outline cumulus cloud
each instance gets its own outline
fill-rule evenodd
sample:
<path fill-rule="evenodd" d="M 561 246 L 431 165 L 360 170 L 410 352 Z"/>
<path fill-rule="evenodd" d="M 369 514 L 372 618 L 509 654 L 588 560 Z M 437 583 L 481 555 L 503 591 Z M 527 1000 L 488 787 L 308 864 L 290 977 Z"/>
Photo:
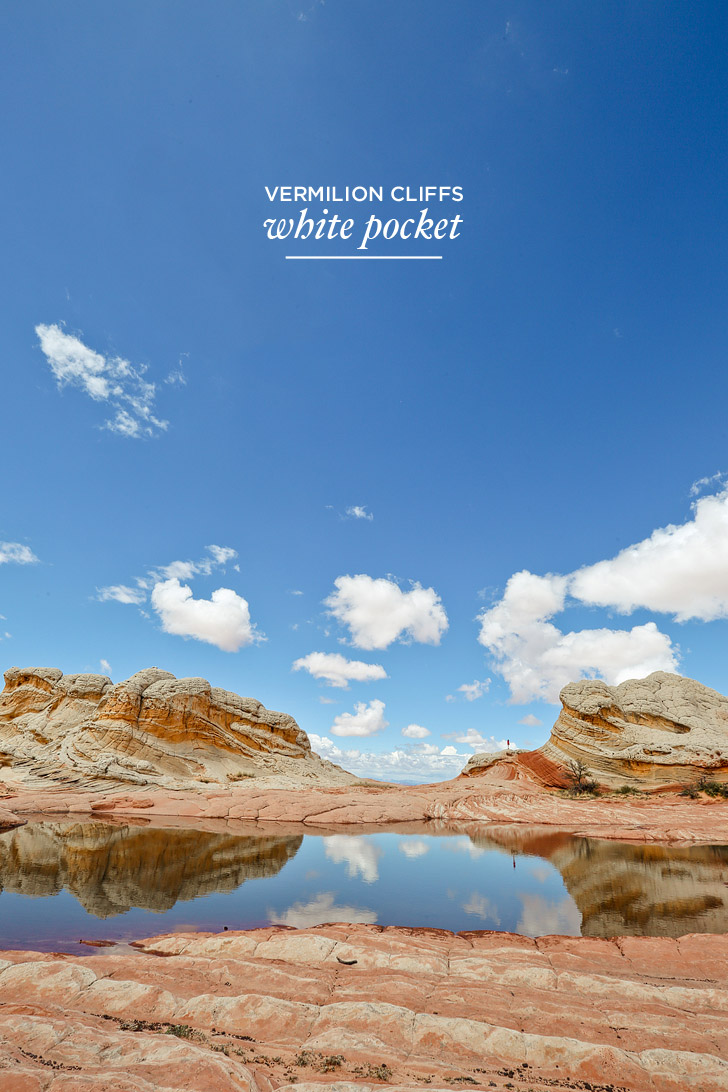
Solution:
<path fill-rule="evenodd" d="M 680 525 L 671 525 L 655 530 L 650 537 L 623 550 L 615 557 L 578 570 L 570 579 L 570 594 L 586 604 L 610 607 L 626 615 L 639 608 L 673 615 L 679 621 L 694 619 L 708 621 L 728 617 L 728 488 L 715 495 L 702 497 L 693 504 L 693 518 Z"/>
<path fill-rule="evenodd" d="M 112 668 L 108 660 L 102 658 L 99 662 L 102 670 L 106 675 L 111 676 L 112 672 Z"/>
<path fill-rule="evenodd" d="M 458 691 L 463 693 L 466 700 L 470 702 L 477 700 L 488 690 L 491 679 L 480 681 L 476 680 L 471 684 L 464 684 L 458 687 Z"/>
<path fill-rule="evenodd" d="M 389 722 L 384 719 L 385 703 L 378 699 L 374 699 L 367 704 L 363 702 L 356 703 L 354 713 L 343 713 L 336 716 L 330 731 L 336 736 L 348 736 L 367 737 L 375 734 L 387 727 Z"/>
<path fill-rule="evenodd" d="M 429 753 L 423 753 L 422 745 L 382 752 L 375 752 L 342 748 L 329 737 L 308 733 L 313 750 L 324 758 L 345 768 L 358 776 L 387 780 L 414 782 L 431 782 L 449 779 L 458 775 L 472 754 L 458 752 L 454 746 L 448 746 L 439 751 L 435 746 L 427 745 Z"/>
<path fill-rule="evenodd" d="M 189 637 L 214 645 L 223 651 L 236 652 L 242 647 L 263 639 L 251 623 L 248 602 L 231 589 L 222 587 L 213 591 L 210 600 L 195 599 L 189 585 L 182 585 L 177 577 L 155 584 L 151 594 L 151 603 L 159 617 L 164 631 L 178 636 Z"/>
<path fill-rule="evenodd" d="M 141 606 L 150 598 L 166 632 L 194 638 L 213 644 L 225 651 L 235 651 L 245 644 L 264 639 L 250 622 L 247 602 L 230 589 L 220 588 L 212 594 L 211 600 L 194 600 L 189 586 L 182 584 L 197 575 L 208 576 L 237 558 L 237 551 L 230 547 L 214 545 L 206 546 L 207 554 L 196 561 L 177 560 L 148 571 L 146 575 L 135 579 L 135 585 L 117 584 L 97 589 L 96 597 L 100 602 L 114 601 L 122 604 Z"/>
<path fill-rule="evenodd" d="M 353 646 L 365 649 L 384 649 L 398 639 L 439 645 L 442 634 L 448 629 L 448 619 L 439 597 L 433 588 L 424 588 L 417 582 L 412 583 L 410 591 L 403 591 L 393 580 L 382 578 L 375 579 L 365 574 L 341 576 L 335 580 L 335 591 L 324 601 L 331 615 L 349 628 Z"/>
<path fill-rule="evenodd" d="M 479 616 L 481 624 L 479 640 L 492 654 L 496 668 L 509 685 L 512 702 L 523 703 L 536 699 L 556 702 L 561 688 L 568 682 L 583 676 L 599 675 L 610 683 L 618 683 L 632 677 L 642 677 L 656 670 L 674 671 L 677 665 L 677 656 L 669 638 L 652 621 L 629 630 L 589 629 L 564 633 L 548 619 L 564 609 L 569 578 L 551 575 L 542 578 L 524 570 L 511 577 L 500 602 Z"/>
<path fill-rule="evenodd" d="M 409 738 L 418 739 L 423 739 L 430 735 L 430 733 L 428 729 L 422 726 L 415 724 L 411 724 L 402 729 L 402 735 Z"/>
<path fill-rule="evenodd" d="M 28 546 L 15 542 L 0 541 L 0 565 L 12 563 L 21 565 L 38 563 L 39 560 Z"/>
<path fill-rule="evenodd" d="M 668 636 L 652 621 L 629 630 L 604 628 L 562 633 L 550 620 L 572 602 L 606 608 L 627 615 L 638 609 L 672 616 L 678 622 L 696 620 L 705 622 L 728 618 L 728 486 L 715 493 L 701 497 L 692 504 L 692 517 L 681 524 L 658 528 L 648 537 L 613 556 L 565 575 L 538 576 L 525 570 L 511 577 L 500 602 L 480 614 L 480 641 L 493 655 L 498 669 L 510 686 L 512 700 L 518 702 L 539 698 L 556 702 L 560 687 L 575 677 L 597 675 L 614 684 L 631 677 L 642 677 L 655 670 L 676 671 L 679 655 Z M 723 478 L 716 474 L 693 484 L 692 495 Z"/>
<path fill-rule="evenodd" d="M 507 741 L 503 740 L 497 741 L 494 736 L 486 737 L 473 728 L 469 728 L 465 733 L 460 735 L 450 736 L 447 738 L 454 738 L 455 742 L 465 745 L 472 753 L 476 752 L 480 753 L 484 752 L 493 753 L 505 749 Z"/>
<path fill-rule="evenodd" d="M 93 400 L 107 405 L 112 414 L 104 423 L 103 428 L 129 438 L 151 437 L 168 428 L 168 422 L 155 415 L 156 386 L 144 378 L 146 366 L 135 366 L 119 356 L 106 356 L 87 347 L 78 337 L 68 334 L 57 324 L 35 326 L 41 347 L 59 387 L 72 386 L 81 390 Z"/>
<path fill-rule="evenodd" d="M 298 659 L 293 664 L 293 670 L 304 670 L 317 679 L 322 679 L 333 687 L 348 689 L 350 680 L 357 681 L 369 681 L 387 678 L 387 673 L 383 666 L 376 664 L 370 664 L 357 660 L 349 660 L 339 653 L 312 652 L 306 656 Z"/>

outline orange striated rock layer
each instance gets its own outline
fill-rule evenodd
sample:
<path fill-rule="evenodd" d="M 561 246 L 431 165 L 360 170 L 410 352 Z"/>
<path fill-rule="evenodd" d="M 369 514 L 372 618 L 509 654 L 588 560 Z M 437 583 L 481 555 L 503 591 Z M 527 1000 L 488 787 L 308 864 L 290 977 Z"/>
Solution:
<path fill-rule="evenodd" d="M 214 687 L 203 678 L 180 679 L 155 667 L 141 671 L 115 686 L 105 675 L 64 675 L 56 668 L 12 668 L 5 673 L 5 688 L 0 696 L 0 765 L 6 774 L 27 784 L 60 783 L 67 787 L 105 787 L 116 784 L 177 788 L 215 782 L 225 784 L 248 777 L 277 777 L 282 784 L 299 784 L 311 779 L 338 785 L 353 780 L 353 776 L 312 753 L 307 735 L 291 716 L 266 709 L 260 702 Z"/>
<path fill-rule="evenodd" d="M 507 758 L 511 766 L 509 776 L 525 776 L 546 787 L 569 787 L 568 764 L 578 761 L 604 788 L 627 786 L 650 790 L 697 782 L 701 777 L 728 783 L 728 698 L 694 680 L 666 672 L 655 672 L 643 679 L 628 680 L 614 687 L 592 678 L 568 684 L 561 692 L 562 709 L 546 744 L 537 750 L 474 755 L 463 771 L 469 775 L 486 773 Z M 493 776 L 504 776 L 506 771 L 498 771 Z"/>
<path fill-rule="evenodd" d="M 141 942 L 137 949 L 105 948 L 86 958 L 21 952 L 0 953 L 0 1087 L 15 1092 L 261 1092 L 282 1088 L 307 1092 L 357 1092 L 384 1086 L 395 1089 L 475 1087 L 502 1090 L 623 1092 L 724 1092 L 728 1085 L 728 937 L 686 936 L 678 939 L 545 937 L 534 941 L 514 934 L 447 932 L 358 925 L 329 925 L 300 931 L 271 928 L 240 933 L 168 935 Z"/>

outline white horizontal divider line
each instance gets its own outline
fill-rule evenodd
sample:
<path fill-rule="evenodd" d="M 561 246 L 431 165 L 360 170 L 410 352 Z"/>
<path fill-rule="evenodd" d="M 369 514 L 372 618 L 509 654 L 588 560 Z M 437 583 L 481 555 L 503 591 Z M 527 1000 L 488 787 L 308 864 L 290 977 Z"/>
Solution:
<path fill-rule="evenodd" d="M 442 260 L 443 255 L 418 255 L 412 256 L 390 255 L 285 255 L 286 260 Z"/>

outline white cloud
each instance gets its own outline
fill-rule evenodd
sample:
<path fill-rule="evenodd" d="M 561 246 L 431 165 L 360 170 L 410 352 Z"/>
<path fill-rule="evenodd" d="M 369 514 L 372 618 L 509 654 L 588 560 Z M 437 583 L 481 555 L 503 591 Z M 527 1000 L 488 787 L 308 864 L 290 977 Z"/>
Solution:
<path fill-rule="evenodd" d="M 146 601 L 147 595 L 145 590 L 139 586 L 135 588 L 125 585 L 112 585 L 97 590 L 97 599 L 102 602 L 111 601 L 115 601 L 124 604 L 128 604 L 139 605 Z"/>
<path fill-rule="evenodd" d="M 213 591 L 210 600 L 194 599 L 191 588 L 174 578 L 155 584 L 151 596 L 151 602 L 161 621 L 163 630 L 168 633 L 185 637 L 190 637 L 214 645 L 223 651 L 234 652 L 242 647 L 263 639 L 251 623 L 248 602 L 230 589 L 221 587 Z"/>
<path fill-rule="evenodd" d="M 402 735 L 409 738 L 418 739 L 423 739 L 430 735 L 430 731 L 425 727 L 415 724 L 411 724 L 402 729 Z"/>
<path fill-rule="evenodd" d="M 2 541 L 0 544 L 0 565 L 9 563 L 20 564 L 31 564 L 38 563 L 39 560 L 28 546 L 20 543 Z"/>
<path fill-rule="evenodd" d="M 493 753 L 505 749 L 506 745 L 506 740 L 497 741 L 493 736 L 489 737 L 485 737 L 474 728 L 469 728 L 464 735 L 458 735 L 454 736 L 455 742 L 465 745 L 472 752 L 484 753 L 482 752 Z"/>
<path fill-rule="evenodd" d="M 375 911 L 351 906 L 334 904 L 334 892 L 321 892 L 306 903 L 298 902 L 283 912 L 268 910 L 268 919 L 273 924 L 285 925 L 300 929 L 310 928 L 316 925 L 334 922 L 361 923 L 375 924 L 378 916 Z"/>
<path fill-rule="evenodd" d="M 339 653 L 312 652 L 306 656 L 298 659 L 293 664 L 293 670 L 304 670 L 317 679 L 323 679 L 331 686 L 348 690 L 349 681 L 369 681 L 387 678 L 387 673 L 383 666 L 356 660 L 349 660 Z"/>
<path fill-rule="evenodd" d="M 374 518 L 373 513 L 367 512 L 366 506 L 351 506 L 346 509 L 346 515 L 351 518 L 372 521 Z"/>
<path fill-rule="evenodd" d="M 448 619 L 439 597 L 432 588 L 424 588 L 418 583 L 412 583 L 411 591 L 405 592 L 392 580 L 361 575 L 343 576 L 335 580 L 336 591 L 324 601 L 331 614 L 350 629 L 352 645 L 365 649 L 384 649 L 398 639 L 439 645 L 442 634 L 448 629 Z"/>
<path fill-rule="evenodd" d="M 87 347 L 79 338 L 65 333 L 60 326 L 39 324 L 35 328 L 41 347 L 59 387 L 69 385 L 79 388 L 95 401 L 107 403 L 113 414 L 104 424 L 104 428 L 130 438 L 149 437 L 167 429 L 168 422 L 157 417 L 153 412 L 156 395 L 156 385 L 144 379 L 146 366 L 132 366 L 129 361 L 117 356 L 107 357 Z"/>
<path fill-rule="evenodd" d="M 140 605 L 146 601 L 148 591 L 157 584 L 163 581 L 174 579 L 181 581 L 189 581 L 196 575 L 211 575 L 216 568 L 223 567 L 238 556 L 237 551 L 230 547 L 222 547 L 215 544 L 206 547 L 209 554 L 196 561 L 189 561 L 176 560 L 168 564 L 150 570 L 145 577 L 137 577 L 135 581 L 136 587 L 123 584 L 113 585 L 97 589 L 97 599 L 102 602 L 113 600 L 125 604 Z"/>
<path fill-rule="evenodd" d="M 102 658 L 99 662 L 102 670 L 106 675 L 111 676 L 112 672 L 112 668 L 108 660 Z"/>
<path fill-rule="evenodd" d="M 680 525 L 671 525 L 655 530 L 650 537 L 622 551 L 615 557 L 578 570 L 570 578 L 570 593 L 587 604 L 610 607 L 627 614 L 638 608 L 674 615 L 677 621 L 692 619 L 707 621 L 728 617 L 728 488 L 715 495 L 703 497 L 693 504 L 693 518 Z"/>
<path fill-rule="evenodd" d="M 536 698 L 556 702 L 560 688 L 572 679 L 596 674 L 613 684 L 657 670 L 674 671 L 678 665 L 678 650 L 653 621 L 630 629 L 592 629 L 563 633 L 549 620 L 567 607 L 567 595 L 574 601 L 631 614 L 636 608 L 669 615 L 679 622 L 691 620 L 708 621 L 728 618 L 728 486 L 697 500 L 692 504 L 692 518 L 681 524 L 658 528 L 647 538 L 619 552 L 616 556 L 585 567 L 565 576 L 549 575 L 541 577 L 525 571 L 511 576 L 501 601 L 481 614 L 480 642 L 493 654 L 498 669 L 510 686 L 512 700 L 524 702 Z M 693 495 L 719 478 L 712 477 L 693 484 Z"/>
<path fill-rule="evenodd" d="M 610 683 L 618 683 L 628 678 L 644 676 L 656 670 L 674 671 L 677 664 L 676 653 L 668 637 L 652 622 L 626 630 L 595 629 L 564 633 L 547 619 L 564 610 L 569 578 L 550 574 L 543 578 L 524 570 L 510 577 L 501 602 L 480 614 L 481 630 L 478 640 L 493 654 L 496 668 L 510 686 L 512 702 L 526 702 L 536 699 L 557 702 L 560 689 L 567 683 L 585 675 L 599 675 Z"/>
<path fill-rule="evenodd" d="M 378 699 L 374 699 L 368 704 L 362 702 L 356 703 L 354 713 L 343 713 L 336 716 L 330 730 L 334 735 L 352 737 L 350 736 L 365 737 L 373 735 L 381 731 L 388 726 L 388 722 L 384 718 L 385 703 Z"/>
<path fill-rule="evenodd" d="M 347 875 L 352 878 L 359 876 L 367 883 L 373 883 L 379 879 L 378 862 L 383 852 L 382 848 L 366 836 L 334 835 L 323 839 L 325 856 L 335 863 L 345 863 L 347 867 Z"/>
<path fill-rule="evenodd" d="M 467 701 L 471 702 L 480 698 L 488 690 L 491 679 L 480 681 L 476 680 L 471 684 L 464 684 L 458 687 L 458 691 L 463 693 Z"/>
<path fill-rule="evenodd" d="M 311 745 L 315 752 L 360 777 L 369 777 L 385 780 L 391 779 L 412 782 L 431 782 L 449 779 L 460 774 L 464 765 L 471 756 L 467 753 L 458 753 L 454 747 L 446 747 L 438 754 L 423 754 L 413 748 L 397 749 L 387 752 L 364 752 L 357 749 L 343 749 L 328 737 L 309 733 Z"/>
<path fill-rule="evenodd" d="M 542 722 L 539 718 L 532 714 L 528 714 L 521 718 L 518 723 L 525 726 L 532 727 L 540 726 Z"/>

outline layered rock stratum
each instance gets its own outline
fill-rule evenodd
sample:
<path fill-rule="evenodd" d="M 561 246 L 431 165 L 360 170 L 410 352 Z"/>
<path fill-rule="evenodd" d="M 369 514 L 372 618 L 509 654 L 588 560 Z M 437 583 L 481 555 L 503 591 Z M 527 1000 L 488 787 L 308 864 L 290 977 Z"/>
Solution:
<path fill-rule="evenodd" d="M 176 788 L 215 783 L 227 785 L 247 777 L 278 778 L 282 785 L 312 782 L 347 784 L 354 777 L 312 752 L 308 737 L 291 716 L 266 709 L 260 702 L 210 685 L 204 678 L 178 678 L 158 668 L 146 669 L 115 685 L 107 676 L 91 674 L 66 675 L 54 668 L 12 668 L 5 672 L 5 687 L 0 696 L 0 766 L 11 767 L 15 780 L 20 776 L 24 784 L 60 783 L 69 788 L 124 785 Z"/>
<path fill-rule="evenodd" d="M 549 787 L 567 787 L 569 763 L 580 762 L 599 783 L 609 788 L 628 786 L 650 789 L 693 783 L 703 777 L 728 783 L 728 697 L 694 680 L 674 674 L 656 671 L 643 679 L 629 680 L 613 687 L 599 680 L 589 679 L 567 684 L 560 693 L 562 708 L 546 744 L 535 751 L 473 755 L 463 773 L 504 776 L 503 760 L 513 768 L 510 777 L 521 775 Z"/>
<path fill-rule="evenodd" d="M 357 925 L 329 925 L 298 931 L 275 927 L 239 933 L 167 935 L 140 942 L 136 949 L 111 947 L 87 957 L 21 952 L 0 952 L 0 1086 L 16 1092 L 314 1092 L 368 1092 L 385 1087 L 397 1092 L 468 1087 L 501 1092 L 725 1092 L 728 1082 L 728 938 L 721 936 L 603 940 L 552 936 L 535 939 L 503 933 L 463 933 Z"/>

